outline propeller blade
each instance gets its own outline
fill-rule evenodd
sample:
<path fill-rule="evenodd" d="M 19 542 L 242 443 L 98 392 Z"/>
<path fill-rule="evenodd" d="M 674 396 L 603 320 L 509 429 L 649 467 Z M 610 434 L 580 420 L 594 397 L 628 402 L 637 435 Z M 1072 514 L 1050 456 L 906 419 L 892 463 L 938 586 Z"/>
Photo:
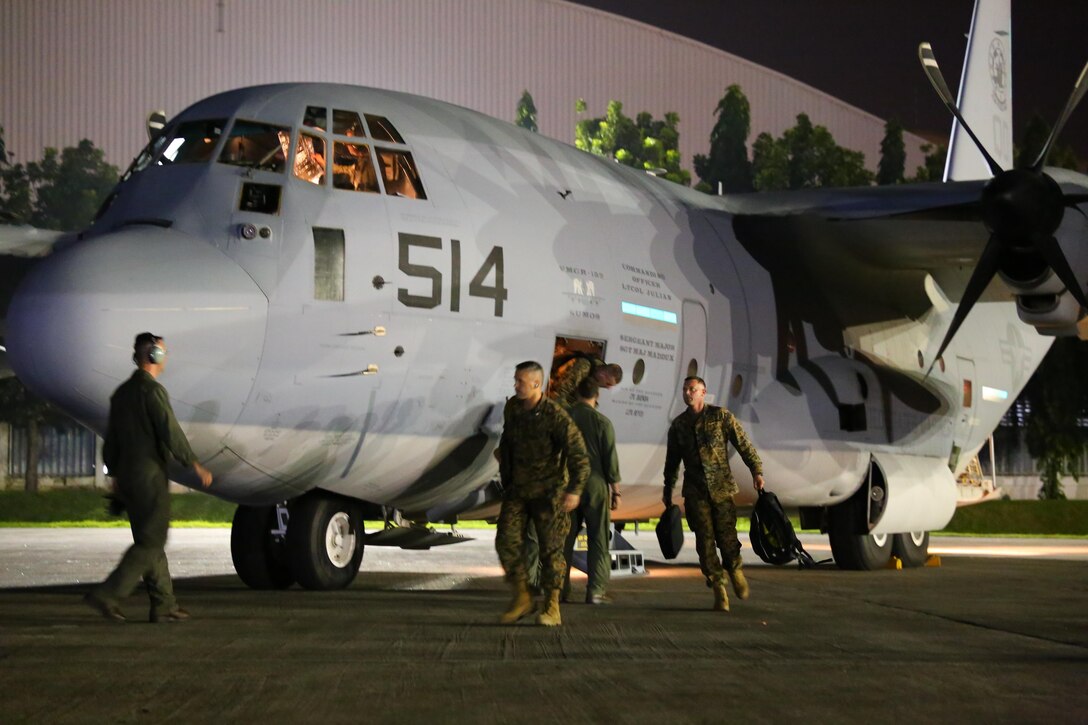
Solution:
<path fill-rule="evenodd" d="M 927 378 L 937 361 L 941 357 L 971 309 L 998 271 L 1002 246 L 996 236 L 992 235 L 982 253 L 963 294 L 950 326 L 943 340 L 926 373 Z"/>
<path fill-rule="evenodd" d="M 1088 310 L 1088 298 L 1085 294 L 1083 284 L 1076 276 L 1069 264 L 1055 236 L 1051 236 L 1036 243 L 1036 247 L 1047 263 L 1082 307 Z"/>
<path fill-rule="evenodd" d="M 1043 168 L 1054 143 L 1058 137 L 1067 121 L 1085 94 L 1088 89 L 1088 83 L 1085 78 L 1088 74 L 1088 63 L 1086 63 L 1074 85 L 1074 88 L 1060 116 L 1038 157 L 1031 167 L 1037 172 Z"/>
<path fill-rule="evenodd" d="M 930 43 L 924 42 L 919 45 L 918 55 L 927 76 L 941 100 L 967 133 L 983 156 L 992 174 L 996 176 L 1002 169 L 987 151 L 965 120 L 959 110 L 940 70 Z"/>

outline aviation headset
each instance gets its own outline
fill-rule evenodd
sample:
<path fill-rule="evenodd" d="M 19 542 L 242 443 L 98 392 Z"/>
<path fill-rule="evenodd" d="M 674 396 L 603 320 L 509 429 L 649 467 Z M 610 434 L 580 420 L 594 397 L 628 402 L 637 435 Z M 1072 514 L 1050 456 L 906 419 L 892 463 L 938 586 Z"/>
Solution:
<path fill-rule="evenodd" d="M 147 350 L 145 357 L 141 360 L 140 355 L 138 350 L 134 351 L 133 357 L 133 361 L 138 365 L 144 362 L 157 365 L 162 363 L 166 357 L 166 352 L 159 342 L 160 338 L 155 338 L 154 342 Z"/>

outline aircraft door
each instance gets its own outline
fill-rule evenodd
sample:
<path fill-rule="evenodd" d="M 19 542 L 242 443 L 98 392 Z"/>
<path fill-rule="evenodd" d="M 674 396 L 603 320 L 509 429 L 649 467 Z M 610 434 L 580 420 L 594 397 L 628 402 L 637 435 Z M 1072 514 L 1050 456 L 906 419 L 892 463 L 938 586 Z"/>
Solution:
<path fill-rule="evenodd" d="M 953 436 L 953 444 L 948 465 L 955 473 L 961 466 L 961 452 L 969 444 L 976 420 L 977 398 L 975 387 L 975 366 L 974 361 L 966 358 L 957 357 L 957 369 L 962 383 L 961 400 L 961 406 L 957 416 Z"/>
<path fill-rule="evenodd" d="M 694 375 L 703 377 L 706 360 L 707 338 L 707 317 L 705 309 L 701 303 L 693 300 L 684 300 L 681 312 L 681 341 L 678 359 L 678 377 L 675 389 L 674 416 L 685 408 L 679 382 L 683 378 Z M 717 403 L 721 392 L 716 390 L 707 390 L 707 402 Z"/>

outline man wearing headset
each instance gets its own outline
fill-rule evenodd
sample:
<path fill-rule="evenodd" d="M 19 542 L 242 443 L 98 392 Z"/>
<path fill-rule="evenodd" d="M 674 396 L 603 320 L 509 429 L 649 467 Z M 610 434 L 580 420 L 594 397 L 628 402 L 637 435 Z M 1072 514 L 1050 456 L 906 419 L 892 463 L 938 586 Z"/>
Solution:
<path fill-rule="evenodd" d="M 167 353 L 163 339 L 145 331 L 135 338 L 133 360 L 139 369 L 112 394 L 103 457 L 110 474 L 115 480 L 116 496 L 128 511 L 134 543 L 126 552 L 118 565 L 105 581 L 86 595 L 85 601 L 108 619 L 118 622 L 127 621 L 119 606 L 120 599 L 130 596 L 142 578 L 150 598 L 149 620 L 153 623 L 185 621 L 191 616 L 177 605 L 164 549 L 166 543 L 170 516 L 167 467 L 171 457 L 186 468 L 193 468 L 205 488 L 211 485 L 212 475 L 197 459 L 176 420 L 165 388 L 156 380 L 165 368 Z"/>
<path fill-rule="evenodd" d="M 500 476 L 503 494 L 496 535 L 496 548 L 508 582 L 512 583 L 514 595 L 510 605 L 499 621 L 510 625 L 535 610 L 528 586 L 524 542 L 528 526 L 534 526 L 540 539 L 541 586 L 545 593 L 545 610 L 537 617 L 537 623 L 546 626 L 560 625 L 559 597 L 566 568 L 563 549 L 570 522 L 568 513 L 576 508 L 590 471 L 590 465 L 582 433 L 561 406 L 543 395 L 544 372 L 536 361 L 526 361 L 516 366 L 514 381 L 515 396 L 508 400 L 504 409 L 504 426 L 500 444 Z"/>

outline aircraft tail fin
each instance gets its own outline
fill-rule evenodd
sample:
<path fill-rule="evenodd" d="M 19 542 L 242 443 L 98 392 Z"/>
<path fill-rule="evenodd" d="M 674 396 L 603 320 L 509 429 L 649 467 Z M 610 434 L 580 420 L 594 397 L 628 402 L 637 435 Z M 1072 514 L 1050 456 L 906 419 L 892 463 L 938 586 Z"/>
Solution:
<path fill-rule="evenodd" d="M 976 0 L 966 51 L 957 104 L 963 116 L 996 162 L 1004 169 L 1013 168 L 1011 54 L 1011 19 L 1010 0 Z M 953 121 L 943 180 L 953 181 L 991 178 L 992 174 L 985 160 L 958 121 Z"/>

